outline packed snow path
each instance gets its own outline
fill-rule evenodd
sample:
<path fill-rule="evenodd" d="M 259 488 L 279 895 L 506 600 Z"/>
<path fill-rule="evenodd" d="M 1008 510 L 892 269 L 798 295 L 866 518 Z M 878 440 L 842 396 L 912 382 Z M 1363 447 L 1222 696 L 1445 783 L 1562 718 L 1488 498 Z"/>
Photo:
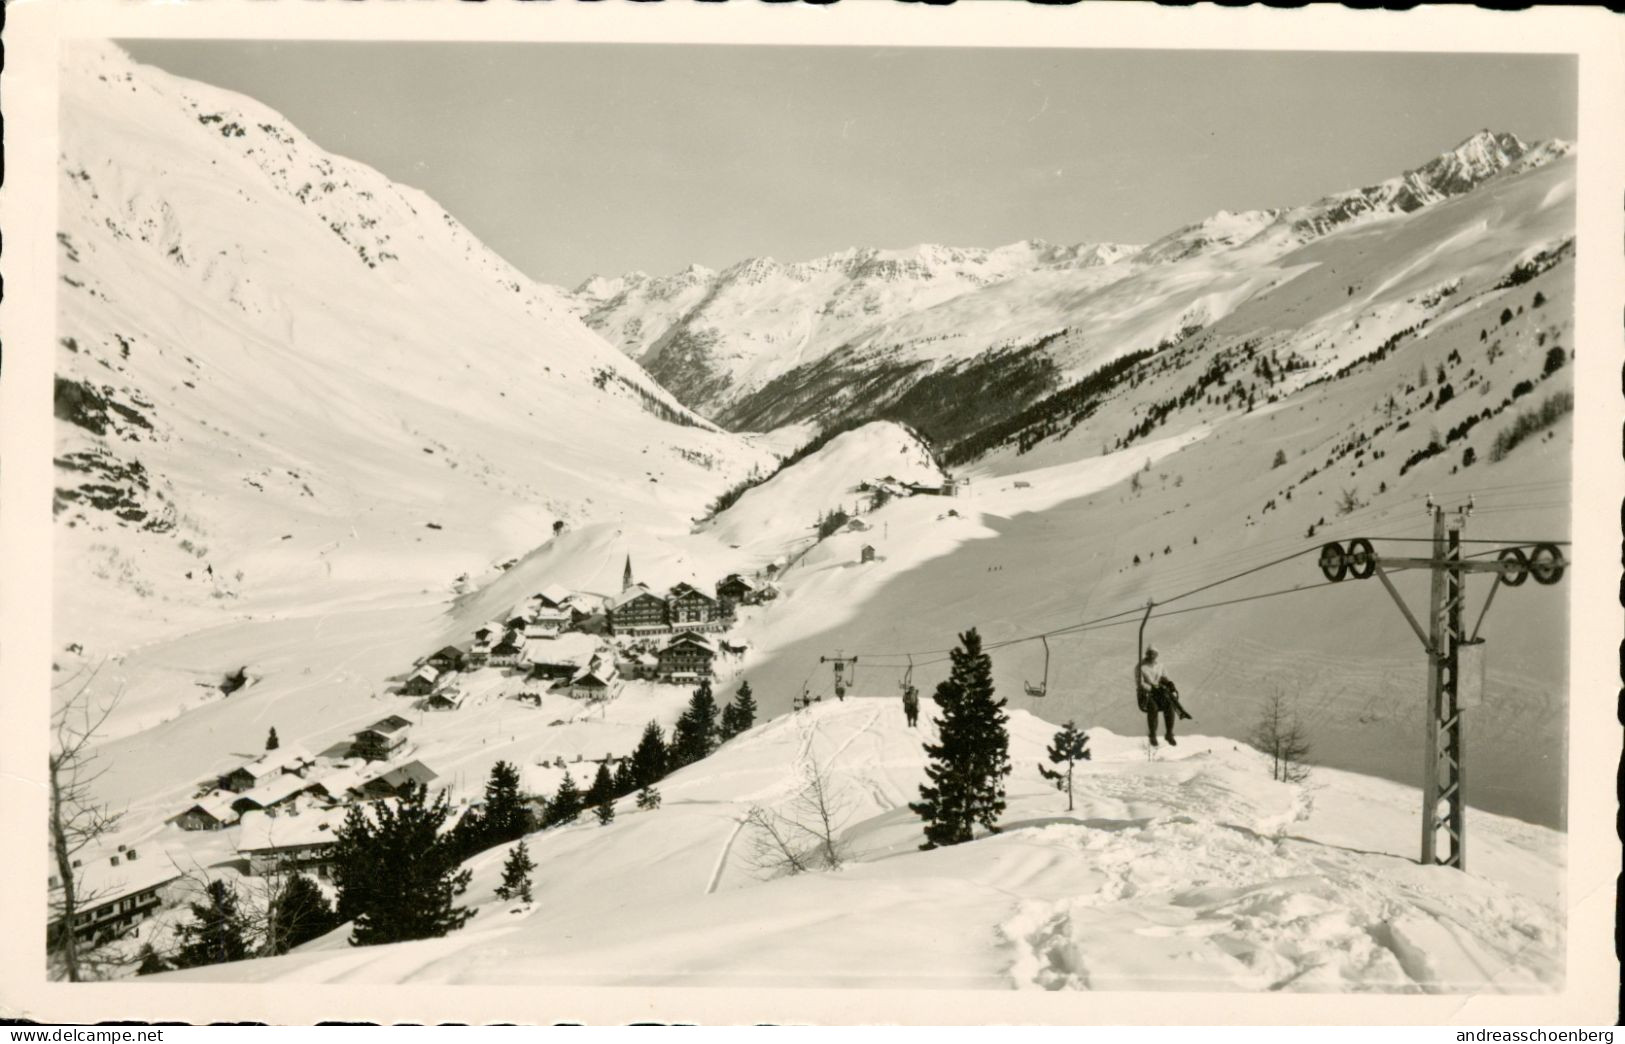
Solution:
<path fill-rule="evenodd" d="M 1561 985 L 1563 835 L 1508 819 L 1474 812 L 1474 872 L 1420 867 L 1412 857 L 1418 796 L 1409 787 L 1320 768 L 1305 786 L 1273 783 L 1256 752 L 1228 740 L 1192 736 L 1148 761 L 1141 741 L 1091 730 L 1093 760 L 1078 765 L 1075 812 L 1035 772 L 1054 727 L 1021 711 L 1012 712 L 1010 798 L 1001 833 L 947 849 L 920 851 L 920 822 L 906 807 L 922 778 L 932 705 L 924 704 L 920 729 L 909 729 L 896 701 L 848 699 L 767 722 L 662 782 L 663 807 L 641 812 L 626 798 L 608 828 L 591 822 L 531 835 L 537 901 L 529 908 L 494 898 L 505 848 L 472 859 L 474 921 L 447 939 L 369 949 L 349 948 L 343 930 L 285 957 L 191 971 L 185 977 L 220 981 L 557 983 L 605 985 L 713 985 L 1205 990 L 1541 991 Z M 849 859 L 840 870 L 767 878 L 744 853 L 753 840 L 742 819 L 754 804 L 789 813 L 799 770 L 821 766 L 838 801 Z"/>

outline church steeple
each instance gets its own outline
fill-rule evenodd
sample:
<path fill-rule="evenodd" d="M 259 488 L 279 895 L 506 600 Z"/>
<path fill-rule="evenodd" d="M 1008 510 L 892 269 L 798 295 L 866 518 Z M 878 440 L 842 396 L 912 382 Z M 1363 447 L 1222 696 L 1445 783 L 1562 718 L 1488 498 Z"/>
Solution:
<path fill-rule="evenodd" d="M 634 584 L 633 572 L 629 553 L 626 558 L 623 574 L 623 591 L 630 589 Z"/>

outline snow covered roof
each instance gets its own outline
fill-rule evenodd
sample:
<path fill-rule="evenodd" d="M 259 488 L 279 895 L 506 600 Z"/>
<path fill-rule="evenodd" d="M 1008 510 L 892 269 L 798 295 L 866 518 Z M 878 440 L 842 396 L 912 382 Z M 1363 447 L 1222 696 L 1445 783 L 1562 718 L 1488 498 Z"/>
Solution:
<path fill-rule="evenodd" d="M 402 784 L 410 782 L 426 786 L 439 776 L 419 760 L 413 760 L 392 769 L 376 778 L 393 788 L 399 788 Z"/>
<path fill-rule="evenodd" d="M 709 650 L 714 649 L 711 641 L 705 636 L 693 631 L 684 631 L 672 636 L 666 645 L 668 649 L 684 643 L 695 644 Z"/>
<path fill-rule="evenodd" d="M 410 677 L 411 679 L 422 678 L 430 682 L 436 681 L 440 676 L 440 671 L 435 667 L 425 664 L 413 673 Z"/>
<path fill-rule="evenodd" d="M 313 758 L 303 746 L 295 744 L 289 744 L 267 752 L 234 770 L 245 772 L 257 781 L 287 771 L 296 771 L 313 762 Z"/>
<path fill-rule="evenodd" d="M 268 807 L 288 799 L 310 786 L 309 781 L 292 774 L 282 774 L 265 782 L 242 794 L 236 796 L 233 802 L 249 799 L 261 807 Z"/>
<path fill-rule="evenodd" d="M 323 810 L 288 811 L 275 815 L 262 811 L 251 811 L 243 815 L 237 841 L 237 850 L 242 853 L 264 852 L 336 841 L 335 834 L 347 814 L 347 809 L 343 807 Z"/>
<path fill-rule="evenodd" d="M 190 804 L 172 819 L 177 819 L 196 809 L 202 811 L 222 823 L 230 823 L 236 821 L 238 815 L 232 807 L 232 803 L 239 797 L 235 794 L 214 792 Z"/>
<path fill-rule="evenodd" d="M 370 725 L 354 734 L 359 735 L 364 732 L 376 732 L 386 735 L 390 735 L 406 728 L 410 725 L 410 721 L 397 715 L 390 715 Z"/>
<path fill-rule="evenodd" d="M 526 657 L 531 663 L 569 664 L 585 665 L 600 648 L 599 639 L 595 636 L 582 633 L 566 633 L 554 638 L 527 644 Z"/>
<path fill-rule="evenodd" d="M 555 583 L 547 585 L 537 593 L 538 597 L 555 606 L 560 606 L 572 597 L 572 592 Z"/>
<path fill-rule="evenodd" d="M 76 888 L 81 906 L 93 907 L 166 883 L 181 876 L 178 866 L 186 864 L 167 850 L 153 843 L 143 843 L 117 849 L 110 847 L 85 847 L 72 857 L 80 865 L 74 869 Z M 61 890 L 61 881 L 54 881 L 50 890 L 54 894 Z M 52 864 L 53 879 L 56 865 Z"/>
<path fill-rule="evenodd" d="M 618 609 L 643 596 L 658 597 L 647 587 L 640 583 L 628 588 L 610 600 L 608 607 L 611 611 Z"/>

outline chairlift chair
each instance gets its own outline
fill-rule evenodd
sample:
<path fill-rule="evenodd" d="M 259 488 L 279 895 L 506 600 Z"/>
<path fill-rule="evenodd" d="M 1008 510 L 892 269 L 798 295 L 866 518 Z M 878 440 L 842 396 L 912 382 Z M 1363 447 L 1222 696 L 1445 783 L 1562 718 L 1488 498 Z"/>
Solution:
<path fill-rule="evenodd" d="M 1047 689 L 1050 653 L 1046 635 L 1039 635 L 1040 639 L 1043 644 L 1045 653 L 1043 675 L 1041 682 L 1036 685 L 1030 682 L 1024 682 L 1026 694 L 1030 697 L 1044 697 L 1047 693 Z"/>

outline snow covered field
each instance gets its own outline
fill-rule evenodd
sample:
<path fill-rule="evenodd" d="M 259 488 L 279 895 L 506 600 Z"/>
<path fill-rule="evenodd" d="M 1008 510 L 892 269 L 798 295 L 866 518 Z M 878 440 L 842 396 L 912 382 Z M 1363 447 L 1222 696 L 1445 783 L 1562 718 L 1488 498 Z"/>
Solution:
<path fill-rule="evenodd" d="M 480 910 L 465 930 L 443 939 L 371 949 L 348 948 L 341 931 L 283 957 L 176 973 L 173 978 L 201 982 L 569 984 L 1033 989 L 1503 991 L 1551 990 L 1563 979 L 1562 836 L 1495 815 L 1475 817 L 1476 873 L 1417 867 L 1408 850 L 1415 812 L 1414 791 L 1366 777 L 1323 769 L 1304 786 L 1273 783 L 1256 753 L 1229 741 L 1192 735 L 1151 761 L 1138 741 L 1090 729 L 1093 760 L 1079 767 L 1076 810 L 1036 775 L 1054 726 L 1018 710 L 1012 716 L 1010 800 L 1000 834 L 954 848 L 921 852 L 918 819 L 906 808 L 924 774 L 920 732 L 907 728 L 897 700 L 853 699 L 765 723 L 664 782 L 662 808 L 638 812 L 626 798 L 611 825 L 582 824 L 531 836 L 538 899 L 528 907 L 493 896 L 505 848 L 479 855 L 468 899 Z M 753 866 L 748 808 L 786 804 L 803 765 L 816 765 L 835 786 L 850 861 L 835 871 L 776 877 Z"/>

